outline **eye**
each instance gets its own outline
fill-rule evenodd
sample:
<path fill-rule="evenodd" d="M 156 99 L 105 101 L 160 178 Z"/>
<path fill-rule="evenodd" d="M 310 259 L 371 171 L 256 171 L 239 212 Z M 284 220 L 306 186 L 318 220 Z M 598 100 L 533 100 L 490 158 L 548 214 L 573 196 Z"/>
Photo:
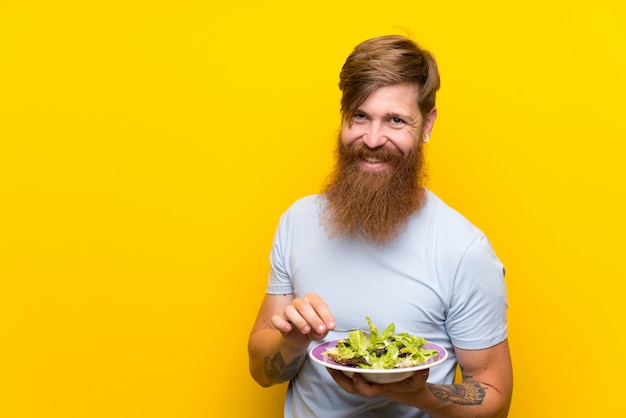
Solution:
<path fill-rule="evenodd" d="M 356 120 L 365 120 L 367 116 L 361 113 L 355 113 L 353 117 Z"/>
<path fill-rule="evenodd" d="M 402 119 L 398 117 L 391 117 L 390 121 L 395 125 L 400 125 L 405 123 L 406 122 Z"/>

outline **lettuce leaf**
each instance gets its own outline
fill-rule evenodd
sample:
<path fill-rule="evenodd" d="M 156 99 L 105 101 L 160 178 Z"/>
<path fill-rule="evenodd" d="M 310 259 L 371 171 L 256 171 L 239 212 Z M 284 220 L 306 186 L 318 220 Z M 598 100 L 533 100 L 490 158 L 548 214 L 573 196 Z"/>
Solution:
<path fill-rule="evenodd" d="M 422 348 L 428 342 L 423 338 L 404 333 L 395 334 L 395 324 L 391 324 L 381 332 L 373 323 L 370 318 L 366 317 L 367 322 L 371 332 L 369 333 L 359 330 L 351 331 L 346 339 L 339 340 L 334 348 L 327 349 L 323 355 L 335 362 L 346 365 L 363 368 L 376 369 L 390 369 L 400 367 L 410 367 L 421 363 L 438 354 L 437 350 L 427 350 Z"/>

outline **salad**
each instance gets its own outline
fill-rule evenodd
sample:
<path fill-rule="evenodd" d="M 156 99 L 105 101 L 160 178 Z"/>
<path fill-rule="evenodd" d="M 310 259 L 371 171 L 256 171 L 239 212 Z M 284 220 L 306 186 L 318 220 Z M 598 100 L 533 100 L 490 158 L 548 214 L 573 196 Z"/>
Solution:
<path fill-rule="evenodd" d="M 370 318 L 366 317 L 371 333 L 360 330 L 351 331 L 346 339 L 339 340 L 335 347 L 329 348 L 322 354 L 330 360 L 345 366 L 369 369 L 387 369 L 412 367 L 424 362 L 438 354 L 436 349 L 424 349 L 423 347 L 427 342 L 424 338 L 411 335 L 407 333 L 394 334 L 396 325 L 391 324 L 381 333 L 377 327 L 373 324 Z"/>

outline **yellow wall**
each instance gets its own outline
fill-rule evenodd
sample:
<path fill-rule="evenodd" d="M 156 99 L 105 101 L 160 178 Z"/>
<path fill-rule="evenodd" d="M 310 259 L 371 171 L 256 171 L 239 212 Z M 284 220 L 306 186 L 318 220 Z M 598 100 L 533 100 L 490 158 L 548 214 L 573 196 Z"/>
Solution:
<path fill-rule="evenodd" d="M 279 417 L 285 387 L 257 388 L 247 373 L 246 340 L 267 280 L 269 245 L 279 216 L 295 198 L 317 191 L 331 166 L 338 111 L 337 75 L 343 60 L 357 42 L 375 35 L 409 32 L 437 54 L 443 79 L 437 123 L 428 149 L 432 189 L 483 229 L 507 266 L 510 297 L 510 335 L 516 372 L 512 418 L 609 417 L 623 409 L 624 348 L 616 339 L 623 329 L 625 176 L 626 14 L 622 1 L 484 1 L 310 2 L 316 6 L 293 6 L 293 1 L 269 2 L 155 1 L 0 1 L 0 414 L 3 418 L 146 417 Z"/>

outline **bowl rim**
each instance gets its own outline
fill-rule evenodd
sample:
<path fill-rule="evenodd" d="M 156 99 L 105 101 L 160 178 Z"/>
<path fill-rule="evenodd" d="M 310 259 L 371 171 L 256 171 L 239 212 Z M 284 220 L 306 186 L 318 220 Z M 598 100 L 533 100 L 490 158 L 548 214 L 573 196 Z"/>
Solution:
<path fill-rule="evenodd" d="M 388 369 L 367 369 L 342 365 L 326 358 L 321 354 L 328 348 L 335 347 L 337 342 L 341 339 L 335 339 L 317 344 L 309 350 L 309 357 L 316 363 L 328 368 L 354 373 L 369 374 L 392 374 L 414 372 L 420 370 L 427 369 L 442 363 L 448 358 L 448 353 L 446 349 L 439 344 L 428 342 L 424 345 L 424 349 L 434 349 L 438 350 L 438 354 L 422 363 L 411 367 Z"/>

